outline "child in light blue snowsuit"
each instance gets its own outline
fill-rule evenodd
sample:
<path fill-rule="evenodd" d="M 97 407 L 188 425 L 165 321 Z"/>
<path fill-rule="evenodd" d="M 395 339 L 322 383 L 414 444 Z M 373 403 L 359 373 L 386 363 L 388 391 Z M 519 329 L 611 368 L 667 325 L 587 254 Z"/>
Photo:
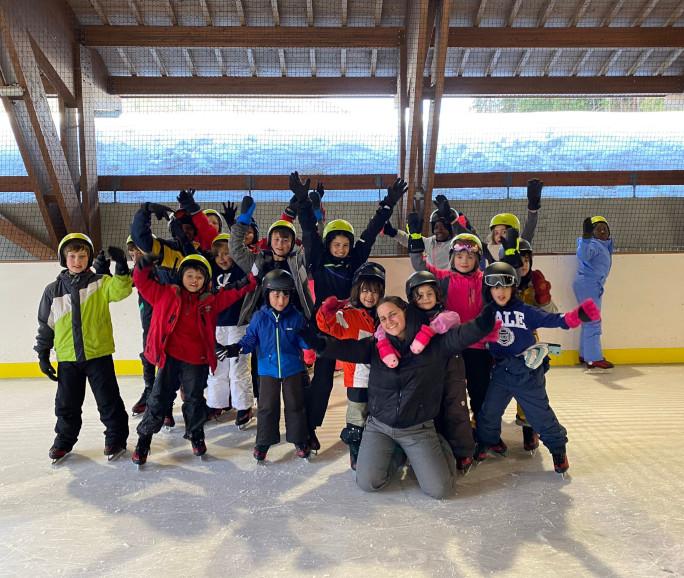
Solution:
<path fill-rule="evenodd" d="M 610 230 L 606 219 L 601 216 L 595 216 L 584 220 L 582 239 L 578 239 L 577 257 L 578 261 L 578 268 L 573 285 L 573 289 L 578 302 L 591 298 L 600 309 L 602 304 L 602 296 L 604 292 L 604 286 L 612 264 L 613 241 L 610 237 Z M 588 369 L 609 370 L 614 365 L 605 359 L 601 347 L 601 321 L 597 320 L 582 325 L 581 330 L 579 350 L 580 361 L 586 363 Z"/>

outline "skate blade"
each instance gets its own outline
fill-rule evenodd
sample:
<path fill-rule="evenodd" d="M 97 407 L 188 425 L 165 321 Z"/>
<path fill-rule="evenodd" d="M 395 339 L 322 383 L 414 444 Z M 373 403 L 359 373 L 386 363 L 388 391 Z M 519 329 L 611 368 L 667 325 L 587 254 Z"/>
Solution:
<path fill-rule="evenodd" d="M 162 429 L 163 432 L 168 434 L 173 432 L 175 426 L 163 426 Z"/>
<path fill-rule="evenodd" d="M 247 429 L 252 423 L 254 418 L 250 418 L 250 420 L 243 424 L 237 425 L 238 430 L 243 431 Z"/>
<path fill-rule="evenodd" d="M 60 458 L 54 459 L 52 460 L 51 465 L 53 466 L 57 466 L 63 462 L 68 456 L 70 454 L 66 454 L 66 455 Z"/>
<path fill-rule="evenodd" d="M 586 374 L 593 375 L 597 375 L 611 373 L 613 372 L 613 369 L 591 368 L 589 368 L 584 370 L 585 375 Z"/>
<path fill-rule="evenodd" d="M 529 454 L 532 457 L 536 455 L 538 448 L 533 448 L 535 449 L 526 450 Z"/>
<path fill-rule="evenodd" d="M 124 454 L 126 453 L 126 449 L 123 449 L 113 454 L 107 456 L 108 463 L 116 460 Z"/>

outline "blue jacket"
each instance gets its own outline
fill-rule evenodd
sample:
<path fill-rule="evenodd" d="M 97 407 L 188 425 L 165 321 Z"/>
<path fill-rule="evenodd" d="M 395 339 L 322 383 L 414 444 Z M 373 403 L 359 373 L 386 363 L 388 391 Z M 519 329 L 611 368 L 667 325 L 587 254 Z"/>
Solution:
<path fill-rule="evenodd" d="M 549 313 L 535 307 L 525 304 L 515 296 L 503 307 L 497 307 L 496 317 L 502 321 L 502 325 L 497 342 L 489 343 L 489 350 L 494 358 L 500 358 L 518 355 L 533 345 L 537 341 L 533 332 L 539 327 L 569 329 L 563 314 Z"/>
<path fill-rule="evenodd" d="M 589 239 L 579 238 L 577 246 L 577 255 L 578 261 L 577 280 L 583 279 L 594 281 L 602 285 L 604 284 L 609 273 L 612 263 L 613 241 L 612 239 L 605 241 L 594 238 Z"/>
<path fill-rule="evenodd" d="M 305 316 L 290 304 L 280 314 L 266 304 L 255 312 L 248 326 L 246 334 L 240 341 L 241 353 L 249 353 L 256 350 L 258 365 L 258 375 L 263 376 L 268 376 L 279 379 L 283 379 L 304 371 L 303 355 L 302 350 L 309 347 L 299 335 L 300 330 L 304 328 L 306 324 Z"/>

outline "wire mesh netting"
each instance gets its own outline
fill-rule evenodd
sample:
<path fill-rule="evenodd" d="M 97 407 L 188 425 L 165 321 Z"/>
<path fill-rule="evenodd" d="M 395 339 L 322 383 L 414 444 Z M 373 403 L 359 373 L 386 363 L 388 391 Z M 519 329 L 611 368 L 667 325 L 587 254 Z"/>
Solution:
<path fill-rule="evenodd" d="M 179 188 L 193 187 L 203 208 L 216 208 L 250 193 L 258 203 L 257 218 L 263 229 L 279 216 L 289 199 L 288 174 L 294 170 L 324 184 L 327 216 L 345 218 L 362 231 L 400 166 L 399 101 L 394 95 L 400 68 L 400 46 L 384 32 L 414 27 L 412 6 L 398 0 L 367 2 L 190 0 L 68 0 L 74 23 L 45 0 L 32 4 L 8 3 L 0 64 L 5 82 L 4 114 L 0 115 L 0 260 L 33 259 L 54 248 L 61 234 L 99 213 L 102 243 L 124 243 L 135 208 L 145 201 L 173 204 Z M 436 155 L 436 194 L 443 193 L 484 233 L 493 214 L 512 211 L 523 217 L 526 209 L 521 179 L 554 172 L 557 185 L 545 187 L 535 245 L 537 252 L 573 252 L 583 217 L 599 213 L 610 219 L 618 251 L 684 251 L 684 183 L 670 173 L 684 170 L 684 100 L 680 97 L 636 97 L 493 98 L 443 98 Z M 451 45 L 446 54 L 445 77 L 534 79 L 549 77 L 676 77 L 684 72 L 682 48 L 465 48 Z M 452 2 L 450 27 L 587 26 L 681 26 L 684 21 L 678 2 L 598 1 L 589 3 L 507 2 Z M 306 93 L 305 87 L 326 80 L 385 82 L 372 87 L 390 87 L 385 96 L 344 98 L 265 97 L 279 90 Z M 317 33 L 373 29 L 369 46 L 294 46 L 286 34 Z M 81 67 L 101 70 L 110 93 L 124 79 L 141 95 L 120 97 L 103 91 L 94 74 L 79 79 L 68 43 L 56 40 L 55 28 L 65 35 L 79 29 Z M 201 46 L 198 38 L 226 27 L 250 29 L 256 46 Z M 78 111 L 80 91 L 96 114 L 90 141 L 78 133 L 84 122 Z M 219 86 L 248 80 L 243 96 L 215 97 L 207 80 Z M 403 254 L 399 245 L 384 236 L 375 244 L 375 255 Z M 191 91 L 195 96 L 148 96 L 134 85 L 153 91 L 160 81 L 171 92 Z M 163 35 L 180 29 L 193 40 L 173 46 Z M 110 42 L 102 25 L 137 38 Z M 265 46 L 264 35 L 286 40 L 285 47 Z M 429 47 L 425 64 L 427 87 L 435 48 Z M 64 199 L 55 193 L 55 183 L 72 190 Z M 426 156 L 429 105 L 423 115 Z M 8 96 L 16 89 L 25 90 L 23 97 Z M 405 210 L 392 219 L 400 227 Z M 572 173 L 595 172 L 580 179 Z M 57 142 L 63 153 L 49 147 Z"/>

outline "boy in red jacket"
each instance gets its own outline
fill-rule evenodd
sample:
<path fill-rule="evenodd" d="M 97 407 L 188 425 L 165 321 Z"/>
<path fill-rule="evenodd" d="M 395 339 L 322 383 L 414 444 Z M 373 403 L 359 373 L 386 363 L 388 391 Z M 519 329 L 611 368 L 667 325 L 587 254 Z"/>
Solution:
<path fill-rule="evenodd" d="M 143 255 L 134 271 L 133 278 L 140 295 L 153 306 L 153 314 L 144 354 L 147 359 L 158 367 L 156 379 L 147 401 L 147 407 L 137 430 L 139 439 L 131 460 L 140 466 L 146 462 L 153 434 L 160 431 L 169 402 L 179 385 L 183 388 L 185 399 L 182 408 L 186 429 L 185 437 L 191 441 L 194 455 L 201 456 L 206 452 L 203 426 L 207 417 L 207 408 L 204 394 L 209 370 L 215 370 L 217 363 L 215 352 L 215 334 L 218 315 L 256 287 L 255 277 L 250 274 L 231 287 L 224 287 L 216 293 L 210 293 L 211 266 L 204 257 L 195 254 L 187 256 L 181 261 L 178 272 L 179 285 L 161 285 L 152 276 L 154 255 Z"/>

